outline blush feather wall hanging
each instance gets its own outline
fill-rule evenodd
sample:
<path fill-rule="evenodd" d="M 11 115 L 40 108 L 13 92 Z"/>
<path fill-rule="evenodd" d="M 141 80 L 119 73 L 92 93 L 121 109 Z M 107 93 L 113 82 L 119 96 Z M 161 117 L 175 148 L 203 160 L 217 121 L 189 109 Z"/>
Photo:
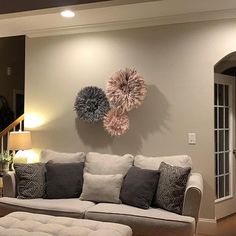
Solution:
<path fill-rule="evenodd" d="M 106 131 L 112 136 L 119 136 L 125 133 L 129 128 L 129 119 L 127 115 L 125 114 L 120 113 L 118 110 L 113 109 L 111 110 L 110 110 L 104 118 L 103 123 L 103 125 Z"/>
<path fill-rule="evenodd" d="M 121 110 L 122 113 L 128 112 L 137 107 L 140 106 L 145 98 L 147 92 L 147 88 L 144 79 L 139 75 L 135 69 L 130 69 L 126 68 L 125 70 L 121 70 L 117 72 L 109 79 L 107 83 L 106 94 L 109 101 L 112 107 L 116 107 L 114 108 Z"/>

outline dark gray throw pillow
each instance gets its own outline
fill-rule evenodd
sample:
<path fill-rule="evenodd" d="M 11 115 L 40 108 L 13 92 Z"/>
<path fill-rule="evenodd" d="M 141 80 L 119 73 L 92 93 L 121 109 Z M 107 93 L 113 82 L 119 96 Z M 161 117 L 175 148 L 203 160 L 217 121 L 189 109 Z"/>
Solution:
<path fill-rule="evenodd" d="M 120 196 L 121 201 L 126 204 L 144 209 L 148 209 L 153 199 L 154 194 L 155 194 L 159 178 L 160 171 L 143 169 L 136 167 L 131 167 L 128 172 L 123 182 L 121 191 Z"/>
<path fill-rule="evenodd" d="M 83 174 L 84 164 L 83 162 L 77 163 L 52 163 L 50 160 L 46 165 L 46 191 L 45 198 L 48 199 L 56 199 L 71 198 L 75 198 L 80 197 L 82 191 L 83 179 Z"/>
<path fill-rule="evenodd" d="M 154 201 L 154 205 L 156 206 L 167 210 L 178 214 L 182 214 L 182 211 L 185 191 L 188 179 L 191 169 L 192 168 L 185 168 L 174 166 L 169 165 L 164 162 L 162 162 L 159 168 L 160 173 L 160 177 L 157 189 L 156 195 Z"/>
<path fill-rule="evenodd" d="M 25 199 L 43 198 L 45 191 L 45 164 L 43 163 L 35 163 L 33 164 L 14 164 L 15 174 L 16 172 L 17 190 L 18 198 Z"/>

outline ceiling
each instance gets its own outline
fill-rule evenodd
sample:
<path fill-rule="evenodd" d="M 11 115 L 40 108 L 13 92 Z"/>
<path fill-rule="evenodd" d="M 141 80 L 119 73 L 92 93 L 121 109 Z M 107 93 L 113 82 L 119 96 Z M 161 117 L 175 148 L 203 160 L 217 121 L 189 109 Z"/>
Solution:
<path fill-rule="evenodd" d="M 109 0 L 41 0 L 37 1 L 27 0 L 1 0 L 0 3 L 0 14 L 12 13 L 25 11 L 41 9 L 56 7 L 72 5 L 84 4 L 97 2 L 106 1 L 111 1 Z"/>
<path fill-rule="evenodd" d="M 174 0 L 159 0 L 154 1 L 148 0 L 114 0 L 110 1 L 100 1 L 93 3 L 71 5 L 70 7 L 76 12 L 76 17 L 69 19 L 62 18 L 59 13 L 63 9 L 69 7 L 62 7 L 52 8 L 30 11 L 20 12 L 9 14 L 0 14 L 0 37 L 25 34 L 29 37 L 34 37 L 73 33 L 79 33 L 130 28 L 179 23 L 223 19 L 236 18 L 236 1 L 234 0 Z M 6 2 L 10 0 L 3 0 Z M 31 2 L 32 0 L 27 1 Z"/>

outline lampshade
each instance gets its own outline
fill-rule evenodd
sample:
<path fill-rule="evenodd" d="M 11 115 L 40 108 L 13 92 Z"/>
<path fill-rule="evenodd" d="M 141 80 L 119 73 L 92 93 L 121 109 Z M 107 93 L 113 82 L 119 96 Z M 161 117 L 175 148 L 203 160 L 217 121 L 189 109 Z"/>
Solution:
<path fill-rule="evenodd" d="M 24 150 L 31 149 L 32 147 L 31 137 L 31 133 L 28 131 L 20 131 L 16 132 L 10 132 L 9 136 L 8 145 L 8 149 L 11 150 Z"/>

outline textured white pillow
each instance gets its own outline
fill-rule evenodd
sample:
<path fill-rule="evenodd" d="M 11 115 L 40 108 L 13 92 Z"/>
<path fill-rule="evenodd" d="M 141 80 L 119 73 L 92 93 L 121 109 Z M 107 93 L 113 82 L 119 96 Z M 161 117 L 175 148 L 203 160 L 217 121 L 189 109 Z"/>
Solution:
<path fill-rule="evenodd" d="M 170 165 L 175 166 L 186 168 L 187 167 L 191 167 L 192 169 L 192 162 L 191 157 L 190 157 L 186 155 L 176 155 L 170 156 L 152 157 L 148 157 L 140 155 L 137 155 L 135 158 L 134 162 L 134 166 L 145 169 L 157 170 L 162 162 L 164 162 Z"/>
<path fill-rule="evenodd" d="M 103 154 L 92 152 L 90 152 L 86 154 L 85 168 L 85 172 L 92 174 L 103 175 L 111 175 L 120 174 L 125 175 L 133 164 L 134 157 L 130 154 L 126 154 L 122 156 L 116 155 L 107 154 Z"/>
<path fill-rule="evenodd" d="M 84 200 L 96 202 L 120 203 L 120 199 L 119 198 L 121 187 L 123 180 L 123 175 L 119 174 L 115 175 L 93 175 L 88 173 L 84 173 L 84 180 L 82 193 L 80 197 L 80 200 Z"/>
<path fill-rule="evenodd" d="M 56 163 L 65 163 L 80 162 L 84 162 L 85 160 L 85 153 L 82 152 L 72 153 L 57 152 L 52 150 L 46 149 L 41 151 L 41 162 L 45 163 L 51 160 Z"/>

